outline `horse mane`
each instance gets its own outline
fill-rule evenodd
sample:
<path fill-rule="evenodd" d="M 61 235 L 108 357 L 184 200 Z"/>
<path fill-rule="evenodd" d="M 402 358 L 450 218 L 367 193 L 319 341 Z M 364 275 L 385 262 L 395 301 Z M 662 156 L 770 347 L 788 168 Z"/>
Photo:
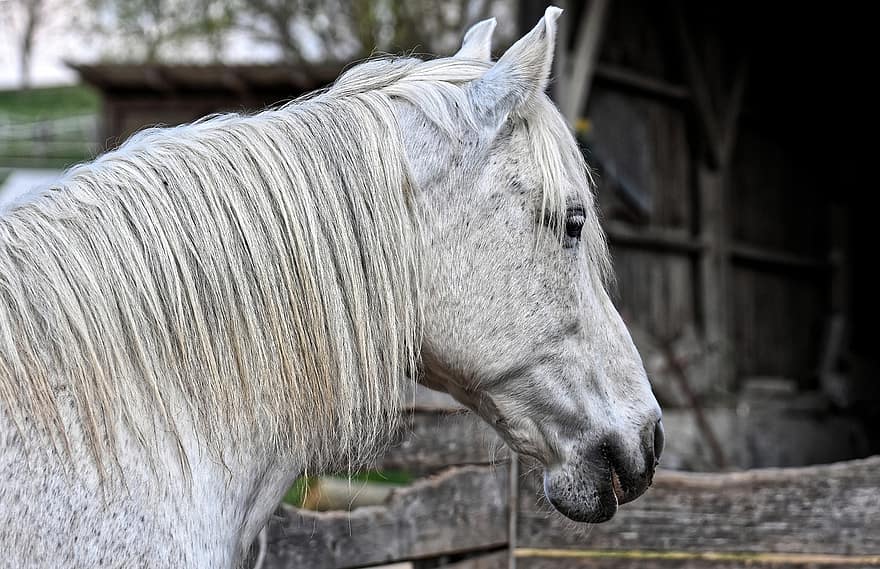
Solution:
<path fill-rule="evenodd" d="M 90 163 L 73 167 L 60 183 L 9 209 L 0 219 L 0 402 L 17 425 L 32 424 L 58 448 L 68 446 L 68 425 L 76 424 L 83 442 L 99 464 L 117 452 L 117 425 L 128 425 L 136 439 L 150 445 L 158 416 L 164 430 L 175 431 L 184 412 L 213 449 L 241 443 L 263 445 L 274 451 L 297 452 L 314 468 L 349 466 L 387 437 L 402 404 L 407 374 L 416 373 L 420 337 L 420 262 L 412 182 L 393 109 L 394 98 L 409 101 L 440 127 L 452 132 L 469 108 L 464 84 L 483 75 L 489 64 L 459 60 L 382 59 L 355 66 L 327 90 L 254 115 L 222 114 L 179 127 L 147 129 Z M 564 208 L 564 199 L 550 178 L 563 176 L 556 141 L 545 139 L 535 151 L 549 175 L 542 202 Z M 600 229 L 594 256 L 600 266 L 607 255 Z M 572 137 L 560 119 L 546 135 Z M 565 147 L 583 162 L 572 139 Z"/>

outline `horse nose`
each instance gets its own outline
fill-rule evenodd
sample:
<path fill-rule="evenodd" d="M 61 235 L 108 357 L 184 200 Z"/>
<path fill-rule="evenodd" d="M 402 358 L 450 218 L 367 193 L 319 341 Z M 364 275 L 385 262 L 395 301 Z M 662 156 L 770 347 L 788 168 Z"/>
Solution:
<path fill-rule="evenodd" d="M 654 428 L 653 447 L 654 463 L 655 468 L 659 464 L 661 455 L 664 449 L 665 441 L 664 426 L 663 428 L 662 419 L 658 419 Z"/>

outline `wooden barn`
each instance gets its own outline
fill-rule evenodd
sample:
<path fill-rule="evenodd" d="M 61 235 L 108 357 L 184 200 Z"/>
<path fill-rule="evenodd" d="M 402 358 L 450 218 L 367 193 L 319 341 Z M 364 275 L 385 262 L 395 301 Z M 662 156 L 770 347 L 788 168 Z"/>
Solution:
<path fill-rule="evenodd" d="M 877 200 L 863 189 L 867 165 L 863 120 L 870 107 L 860 83 L 865 37 L 857 14 L 841 10 L 811 12 L 754 3 L 594 1 L 568 3 L 553 94 L 577 130 L 596 175 L 605 226 L 613 248 L 620 309 L 635 335 L 672 429 L 673 466 L 691 469 L 793 465 L 838 460 L 877 452 L 879 442 L 871 421 L 878 411 L 878 360 L 873 347 L 877 281 L 868 267 L 872 206 Z M 523 27 L 540 15 L 541 3 L 524 2 L 520 15 Z"/>
<path fill-rule="evenodd" d="M 208 65 L 98 63 L 94 64 L 71 64 L 84 82 L 94 87 L 101 94 L 102 106 L 99 137 L 107 148 L 115 146 L 134 132 L 148 126 L 182 124 L 216 112 L 253 111 L 291 99 L 327 85 L 339 75 L 342 69 L 338 67 L 310 67 L 307 71 L 294 66 L 276 64 Z"/>
<path fill-rule="evenodd" d="M 867 117 L 871 108 L 863 85 L 869 17 L 834 6 L 812 9 L 754 3 L 592 0 L 565 5 L 552 93 L 576 131 L 595 174 L 603 220 L 614 253 L 617 304 L 635 337 L 664 410 L 669 442 L 663 465 L 676 469 L 710 471 L 799 466 L 862 458 L 879 452 L 880 360 L 874 347 L 880 283 L 870 267 L 875 194 L 868 187 Z M 319 514 L 284 506 L 265 534 L 262 567 L 363 567 L 395 562 L 421 568 L 741 567 L 880 566 L 880 472 L 876 458 L 832 466 L 709 475 L 663 473 L 647 496 L 621 510 L 615 521 L 592 530 L 577 528 L 537 502 L 538 485 L 519 458 L 496 453 L 501 444 L 488 429 L 450 402 L 422 394 L 412 411 L 410 433 L 376 467 L 427 475 L 450 465 L 454 468 L 391 494 L 383 506 Z M 282 66 L 77 65 L 82 78 L 103 93 L 103 137 L 110 147 L 143 125 L 185 122 L 214 111 L 260 108 L 327 84 L 340 69 L 303 70 Z M 547 3 L 522 0 L 518 17 L 524 31 L 534 25 Z"/>

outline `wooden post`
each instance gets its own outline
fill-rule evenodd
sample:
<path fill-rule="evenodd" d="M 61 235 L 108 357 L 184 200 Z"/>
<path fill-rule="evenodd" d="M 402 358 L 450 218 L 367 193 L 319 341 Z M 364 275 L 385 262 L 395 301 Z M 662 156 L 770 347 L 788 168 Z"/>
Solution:
<path fill-rule="evenodd" d="M 850 290 L 851 286 L 850 263 L 848 256 L 850 250 L 849 237 L 849 229 L 851 221 L 846 207 L 836 203 L 831 210 L 831 233 L 832 245 L 830 263 L 833 271 L 831 286 L 831 308 L 833 312 L 845 315 L 850 314 Z"/>
<path fill-rule="evenodd" d="M 515 555 L 515 550 L 517 546 L 518 516 L 519 492 L 519 458 L 517 453 L 511 450 L 511 456 L 509 473 L 508 524 L 508 569 L 516 569 L 517 559 Z"/>
<path fill-rule="evenodd" d="M 849 216 L 845 207 L 836 203 L 831 209 L 831 242 L 830 265 L 832 269 L 830 283 L 830 312 L 826 328 L 824 343 L 819 368 L 820 384 L 823 390 L 836 405 L 846 408 L 856 402 L 859 386 L 853 380 L 852 374 L 839 373 L 838 366 L 848 343 L 847 319 L 850 313 L 849 298 L 851 278 L 847 256 L 850 249 L 848 239 Z"/>
<path fill-rule="evenodd" d="M 700 240 L 704 245 L 700 260 L 701 304 L 705 338 L 708 349 L 709 367 L 710 373 L 714 374 L 719 385 L 726 387 L 731 385 L 733 378 L 733 365 L 730 346 L 730 328 L 728 310 L 729 257 L 725 213 L 724 171 L 711 168 L 705 164 L 699 164 L 697 178 L 700 208 Z"/>
<path fill-rule="evenodd" d="M 564 115 L 570 124 L 574 126 L 578 118 L 579 113 L 585 108 L 589 97 L 591 84 L 598 60 L 609 4 L 608 0 L 591 0 L 588 7 L 584 10 L 578 30 L 578 36 L 570 62 L 571 68 L 564 97 L 560 102 Z M 559 49 L 563 50 L 567 48 L 566 44 L 561 44 Z"/>
<path fill-rule="evenodd" d="M 730 294 L 730 239 L 726 213 L 729 207 L 726 185 L 738 132 L 738 125 L 749 71 L 748 58 L 743 58 L 738 65 L 733 84 L 725 101 L 718 101 L 713 98 L 705 67 L 691 39 L 683 6 L 677 1 L 674 5 L 677 30 L 688 82 L 694 101 L 695 115 L 702 134 L 706 155 L 700 159 L 697 171 L 700 222 L 699 231 L 700 240 L 704 245 L 699 268 L 701 291 L 700 297 L 705 337 L 709 348 L 709 371 L 715 376 L 720 387 L 726 388 L 732 385 L 735 373 L 735 363 L 732 356 L 733 325 L 729 312 Z"/>
<path fill-rule="evenodd" d="M 552 76 L 553 80 L 550 86 L 550 95 L 559 107 L 562 108 L 569 88 L 569 57 L 568 48 L 571 36 L 575 27 L 570 16 L 570 8 L 568 0 L 562 0 L 559 5 L 567 12 L 558 20 L 558 26 Z"/>

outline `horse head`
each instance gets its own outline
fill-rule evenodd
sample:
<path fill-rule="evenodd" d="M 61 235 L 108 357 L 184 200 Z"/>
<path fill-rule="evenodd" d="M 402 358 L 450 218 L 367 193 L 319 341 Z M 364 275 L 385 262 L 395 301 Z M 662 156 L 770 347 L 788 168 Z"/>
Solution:
<path fill-rule="evenodd" d="M 483 74 L 466 86 L 466 108 L 426 109 L 437 102 L 401 103 L 397 112 L 414 178 L 424 250 L 422 383 L 449 393 L 489 422 L 514 450 L 539 459 L 545 468 L 544 487 L 548 500 L 563 514 L 576 521 L 601 522 L 613 517 L 618 505 L 637 498 L 649 486 L 664 443 L 661 414 L 636 348 L 607 291 L 609 258 L 593 198 L 589 171 L 566 123 L 545 92 L 551 71 L 557 19 L 562 10 L 550 8 L 534 29 L 518 41 L 494 65 L 489 58 L 493 19 L 472 27 L 455 58 L 486 67 Z M 432 116 L 454 117 L 458 124 L 441 126 Z"/>

